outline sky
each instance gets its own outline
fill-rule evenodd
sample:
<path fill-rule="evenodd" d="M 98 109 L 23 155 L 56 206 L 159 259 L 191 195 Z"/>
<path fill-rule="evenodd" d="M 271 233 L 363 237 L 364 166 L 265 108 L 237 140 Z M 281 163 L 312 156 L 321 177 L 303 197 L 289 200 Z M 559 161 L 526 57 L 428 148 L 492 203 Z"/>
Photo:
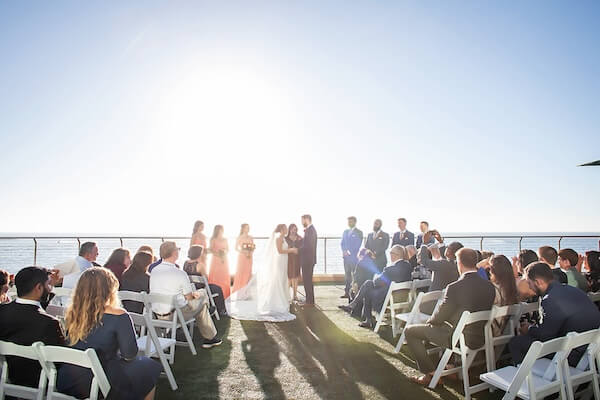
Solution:
<path fill-rule="evenodd" d="M 301 214 L 310 213 L 320 234 L 340 234 L 349 215 L 357 215 L 362 230 L 369 230 L 375 217 L 383 219 L 383 230 L 394 231 L 397 217 L 407 217 L 409 228 L 417 232 L 420 219 L 443 232 L 600 232 L 600 168 L 575 166 L 600 158 L 600 24 L 600 1 L 533 1 L 523 2 L 439 1 L 365 2 L 343 1 L 261 2 L 68 1 L 34 2 L 10 0 L 0 5 L 0 232 L 35 232 L 149 234 L 189 234 L 196 218 L 205 221 L 210 230 L 214 224 L 224 224 L 227 235 L 236 236 L 241 222 L 250 223 L 254 235 L 268 235 L 278 223 L 299 223 Z"/>

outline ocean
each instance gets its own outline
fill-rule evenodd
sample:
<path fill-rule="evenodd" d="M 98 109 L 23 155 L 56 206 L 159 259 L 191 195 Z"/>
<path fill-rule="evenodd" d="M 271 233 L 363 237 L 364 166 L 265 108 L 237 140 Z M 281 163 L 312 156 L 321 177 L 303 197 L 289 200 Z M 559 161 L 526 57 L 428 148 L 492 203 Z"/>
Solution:
<path fill-rule="evenodd" d="M 558 241 L 560 236 L 596 236 L 592 238 L 576 238 L 564 237 L 561 241 L 561 248 L 571 248 L 580 253 L 590 250 L 599 250 L 600 233 L 579 233 L 575 232 L 563 233 L 453 233 L 444 236 L 446 243 L 456 240 L 460 241 L 464 246 L 476 249 L 480 249 L 481 236 L 504 236 L 499 238 L 484 238 L 482 249 L 492 251 L 496 254 L 503 254 L 509 257 L 516 255 L 519 249 L 519 238 L 510 238 L 506 236 L 529 236 L 523 238 L 521 242 L 521 248 L 537 250 L 539 246 L 550 245 L 558 249 Z M 33 265 L 34 259 L 34 241 L 30 239 L 11 239 L 6 236 L 34 236 L 32 235 L 0 234 L 0 268 L 14 273 L 26 266 Z M 37 239 L 37 266 L 52 267 L 75 257 L 78 250 L 78 243 L 76 239 L 66 239 L 58 237 L 54 237 L 47 239 Z M 317 253 L 318 260 L 315 270 L 315 274 L 344 274 L 340 243 L 340 237 L 319 238 Z M 99 246 L 99 254 L 97 262 L 103 264 L 114 249 L 121 246 L 119 238 L 112 239 L 93 239 Z M 149 245 L 153 247 L 156 255 L 162 239 L 123 239 L 123 246 L 134 252 L 142 245 Z M 255 252 L 254 263 L 261 263 L 267 239 L 262 238 L 255 240 L 257 247 Z M 235 273 L 237 262 L 237 254 L 233 249 L 235 242 L 235 238 L 230 238 L 229 242 L 231 250 L 229 256 L 230 272 Z M 189 245 L 189 239 L 175 239 L 182 250 L 178 263 L 183 264 Z M 473 238 L 453 239 L 453 236 L 476 236 Z M 82 236 L 80 239 L 82 244 L 86 239 Z M 554 236 L 549 238 L 532 236 Z M 90 236 L 107 236 L 99 234 Z"/>

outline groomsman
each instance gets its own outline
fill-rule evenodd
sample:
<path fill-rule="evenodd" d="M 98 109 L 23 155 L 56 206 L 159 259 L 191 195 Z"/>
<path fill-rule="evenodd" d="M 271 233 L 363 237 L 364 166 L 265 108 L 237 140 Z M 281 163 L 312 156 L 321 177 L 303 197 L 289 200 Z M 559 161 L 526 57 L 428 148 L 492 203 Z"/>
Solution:
<path fill-rule="evenodd" d="M 345 288 L 345 294 L 340 298 L 349 298 L 349 294 L 352 282 L 352 272 L 358 263 L 357 256 L 363 241 L 363 232 L 356 228 L 357 218 L 352 216 L 348 218 L 348 225 L 349 229 L 346 229 L 343 233 L 341 243 L 341 247 L 344 261 L 345 279 L 346 283 Z"/>
<path fill-rule="evenodd" d="M 406 229 L 407 222 L 405 218 L 398 218 L 398 227 L 400 231 L 395 233 L 393 237 L 392 243 L 392 247 L 397 244 L 403 246 L 414 245 L 414 234 Z"/>
<path fill-rule="evenodd" d="M 387 260 L 386 251 L 389 247 L 390 239 L 389 235 L 381 230 L 382 225 L 382 221 L 380 219 L 376 219 L 374 223 L 373 232 L 369 233 L 366 242 L 365 247 L 370 250 L 375 256 L 375 261 L 380 273 L 387 265 Z"/>
<path fill-rule="evenodd" d="M 433 236 L 429 236 L 429 240 L 425 243 L 423 241 L 424 236 L 429 230 L 429 226 L 428 222 L 424 221 L 423 220 L 420 224 L 420 229 L 421 233 L 417 236 L 416 246 L 418 250 L 422 245 L 430 245 L 435 243 L 435 239 Z"/>
<path fill-rule="evenodd" d="M 304 237 L 302 246 L 299 250 L 300 260 L 303 280 L 303 284 L 306 298 L 305 303 L 306 306 L 314 306 L 315 303 L 314 296 L 313 273 L 316 262 L 317 232 L 312 224 L 312 220 L 311 216 L 307 214 L 302 216 L 302 224 L 304 228 Z"/>

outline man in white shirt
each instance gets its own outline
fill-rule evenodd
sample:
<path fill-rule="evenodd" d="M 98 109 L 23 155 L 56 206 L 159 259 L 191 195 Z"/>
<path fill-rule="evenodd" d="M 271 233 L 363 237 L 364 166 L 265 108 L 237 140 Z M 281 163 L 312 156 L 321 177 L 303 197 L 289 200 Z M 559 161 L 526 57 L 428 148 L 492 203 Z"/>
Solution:
<path fill-rule="evenodd" d="M 185 319 L 194 318 L 201 334 L 205 338 L 202 348 L 209 348 L 220 345 L 222 341 L 217 336 L 217 331 L 210 315 L 208 297 L 205 289 L 194 291 L 188 277 L 187 273 L 176 267 L 175 263 L 179 256 L 179 249 L 174 241 L 166 241 L 160 245 L 160 255 L 162 262 L 153 269 L 150 276 L 150 293 L 154 293 L 177 297 L 178 304 L 181 309 Z M 152 309 L 159 319 L 172 320 L 174 310 L 171 304 L 157 303 L 152 303 Z"/>
<path fill-rule="evenodd" d="M 86 242 L 81 245 L 78 256 L 74 259 L 58 265 L 54 268 L 59 272 L 59 278 L 62 279 L 66 276 L 72 274 L 80 273 L 93 266 L 99 266 L 95 262 L 99 253 L 97 244 L 93 242 Z"/>

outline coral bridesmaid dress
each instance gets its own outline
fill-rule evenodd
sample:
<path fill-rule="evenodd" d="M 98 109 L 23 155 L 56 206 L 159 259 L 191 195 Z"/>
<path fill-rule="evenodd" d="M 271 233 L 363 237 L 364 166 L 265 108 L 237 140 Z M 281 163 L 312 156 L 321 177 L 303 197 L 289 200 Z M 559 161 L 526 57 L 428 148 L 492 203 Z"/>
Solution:
<path fill-rule="evenodd" d="M 253 255 L 251 252 L 246 251 L 242 250 L 239 253 L 236 273 L 234 279 L 232 293 L 247 285 L 251 278 L 252 273 Z M 246 242 L 241 245 L 247 243 L 253 243 L 251 242 Z"/>
<path fill-rule="evenodd" d="M 218 285 L 222 290 L 224 299 L 227 299 L 230 295 L 230 286 L 231 278 L 230 276 L 227 258 L 227 253 L 222 257 L 218 255 L 218 253 L 225 250 L 225 239 L 219 241 L 215 241 L 211 258 L 209 275 L 208 279 L 210 283 Z"/>
<path fill-rule="evenodd" d="M 207 250 L 206 240 L 205 236 L 193 236 L 191 240 L 191 245 L 201 245 L 203 248 L 202 257 L 201 255 L 201 259 L 206 265 L 207 252 L 208 248 Z"/>

